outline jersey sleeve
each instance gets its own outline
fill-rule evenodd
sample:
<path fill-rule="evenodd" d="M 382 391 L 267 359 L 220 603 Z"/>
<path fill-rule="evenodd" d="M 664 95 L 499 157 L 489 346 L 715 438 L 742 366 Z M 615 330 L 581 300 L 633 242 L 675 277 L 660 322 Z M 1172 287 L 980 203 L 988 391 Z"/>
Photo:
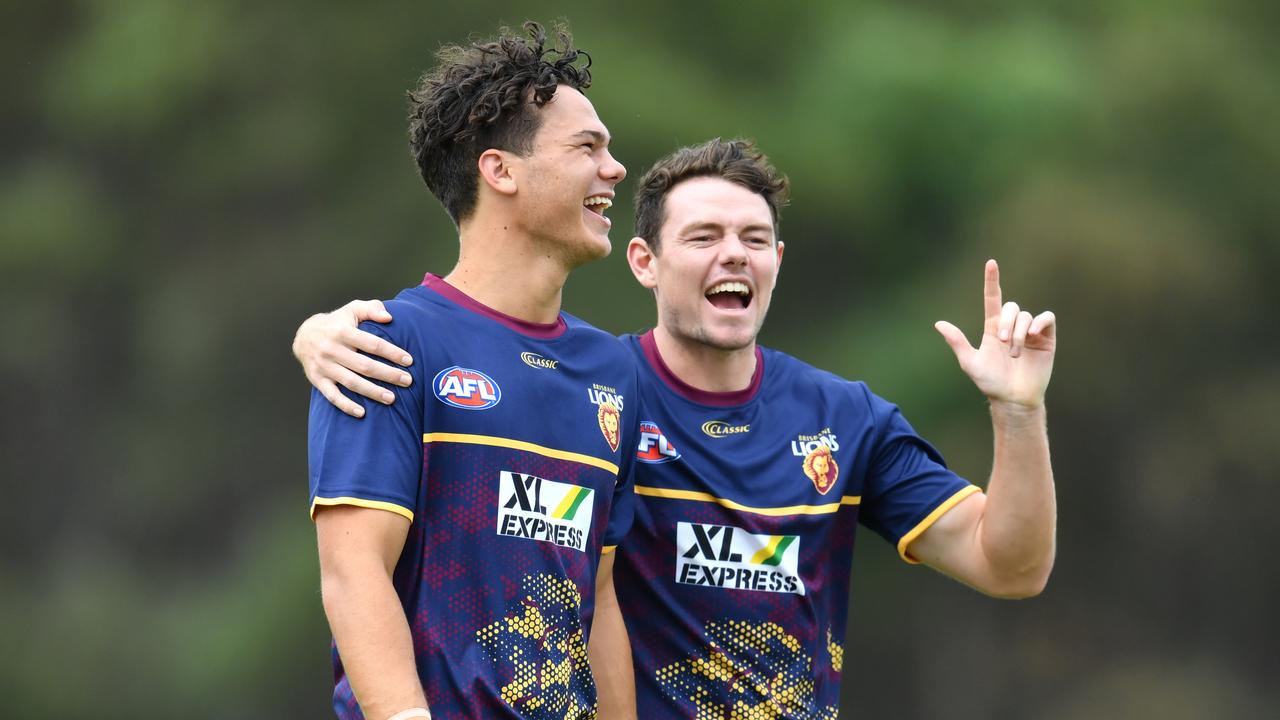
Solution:
<path fill-rule="evenodd" d="M 313 387 L 309 417 L 308 453 L 309 457 L 310 509 L 313 520 L 319 506 L 350 505 L 387 510 L 413 520 L 419 495 L 423 458 L 422 380 L 415 365 L 407 369 L 414 379 L 409 389 L 378 382 L 395 394 L 395 401 L 389 406 L 346 393 L 365 408 L 364 418 L 350 417 L 334 406 Z M 365 322 L 360 328 L 414 352 L 404 338 L 393 337 L 386 326 Z"/>
<path fill-rule="evenodd" d="M 870 468 L 861 504 L 860 519 L 868 527 L 896 546 L 900 555 L 907 563 L 919 563 L 905 551 L 907 546 L 956 504 L 979 489 L 947 468 L 941 454 L 917 434 L 896 406 L 878 397 L 862 386 L 876 428 Z"/>

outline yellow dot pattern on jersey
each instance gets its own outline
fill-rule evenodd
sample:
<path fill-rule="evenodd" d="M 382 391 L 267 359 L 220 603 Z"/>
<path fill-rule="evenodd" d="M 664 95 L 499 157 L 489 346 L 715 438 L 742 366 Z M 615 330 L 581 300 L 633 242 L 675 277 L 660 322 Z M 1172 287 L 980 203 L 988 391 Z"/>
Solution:
<path fill-rule="evenodd" d="M 837 672 L 842 672 L 843 648 L 841 644 L 834 642 L 831 628 L 827 628 L 827 638 L 826 647 L 829 655 L 832 668 Z"/>
<path fill-rule="evenodd" d="M 595 688 L 587 660 L 587 654 L 580 617 L 581 595 L 572 580 L 547 574 L 537 574 L 523 577 L 521 587 L 524 595 L 510 605 L 503 617 L 486 625 L 476 632 L 477 641 L 491 660 L 511 678 L 500 690 L 503 700 L 532 720 L 589 720 L 596 717 Z"/>
<path fill-rule="evenodd" d="M 708 643 L 683 660 L 658 669 L 655 675 L 659 685 L 674 699 L 687 701 L 694 706 L 696 720 L 780 720 L 784 718 L 811 718 L 835 720 L 836 706 L 814 707 L 814 664 L 800 642 L 776 623 L 727 620 L 708 623 L 704 630 Z"/>

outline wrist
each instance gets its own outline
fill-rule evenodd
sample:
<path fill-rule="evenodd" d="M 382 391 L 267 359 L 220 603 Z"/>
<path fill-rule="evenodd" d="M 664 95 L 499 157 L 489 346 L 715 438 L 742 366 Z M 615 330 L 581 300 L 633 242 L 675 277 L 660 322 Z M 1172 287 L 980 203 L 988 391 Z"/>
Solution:
<path fill-rule="evenodd" d="M 1043 401 L 1031 405 L 1008 401 L 992 400 L 989 405 L 994 424 L 1015 429 L 1044 425 L 1046 417 L 1046 411 Z"/>

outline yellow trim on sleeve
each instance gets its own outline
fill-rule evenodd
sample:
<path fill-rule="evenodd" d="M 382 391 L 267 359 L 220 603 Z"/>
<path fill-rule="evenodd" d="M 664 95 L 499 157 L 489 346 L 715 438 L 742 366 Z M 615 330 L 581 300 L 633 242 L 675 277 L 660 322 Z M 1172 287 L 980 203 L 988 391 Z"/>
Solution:
<path fill-rule="evenodd" d="M 329 506 L 348 505 L 383 510 L 395 513 L 407 518 L 411 523 L 414 519 L 414 514 L 412 510 L 403 506 L 393 503 L 343 496 L 344 497 L 328 498 L 318 497 L 313 501 L 310 511 L 310 517 L 314 522 L 317 506 Z"/>
<path fill-rule="evenodd" d="M 606 546 L 602 546 L 601 553 L 603 554 L 607 554 L 611 553 L 615 551 L 617 547 L 616 545 L 612 546 Z"/>
<path fill-rule="evenodd" d="M 799 505 L 765 508 L 746 506 L 724 498 L 720 498 L 708 493 L 636 485 L 633 490 L 637 495 L 715 503 L 730 509 L 768 516 L 807 515 L 829 514 L 836 512 L 844 505 L 860 505 L 860 496 L 844 496 L 837 502 L 821 505 Z"/>
<path fill-rule="evenodd" d="M 980 491 L 979 487 L 971 485 L 957 492 L 937 507 L 910 531 L 899 540 L 897 547 L 899 554 L 906 563 L 913 564 L 922 564 L 919 560 L 912 557 L 907 553 L 907 547 L 941 517 L 961 501 L 976 492 Z"/>
<path fill-rule="evenodd" d="M 617 476 L 620 470 L 616 464 L 593 456 L 545 447 L 533 443 L 501 437 L 471 434 L 451 433 L 428 433 L 423 435 L 423 444 L 434 442 L 472 444 L 502 447 L 535 453 L 547 457 L 581 463 L 603 469 Z"/>

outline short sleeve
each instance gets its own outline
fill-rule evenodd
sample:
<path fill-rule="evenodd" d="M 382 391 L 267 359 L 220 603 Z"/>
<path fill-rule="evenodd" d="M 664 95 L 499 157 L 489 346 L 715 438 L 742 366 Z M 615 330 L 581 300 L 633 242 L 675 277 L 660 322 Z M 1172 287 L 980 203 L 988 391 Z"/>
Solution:
<path fill-rule="evenodd" d="M 863 387 L 876 430 L 870 469 L 862 498 L 860 516 L 861 522 L 896 546 L 903 559 L 913 564 L 918 562 L 906 553 L 906 547 L 948 510 L 978 488 L 948 469 L 941 454 L 917 434 L 896 406 L 876 396 Z"/>
<path fill-rule="evenodd" d="M 333 505 L 352 505 L 388 510 L 413 520 L 422 476 L 423 450 L 423 424 L 421 395 L 422 377 L 417 377 L 416 365 L 408 368 L 414 380 L 409 389 L 378 383 L 396 394 L 395 402 L 388 406 L 346 393 L 365 408 L 364 418 L 350 417 L 334 406 L 313 387 L 309 417 L 308 442 L 310 495 L 310 510 L 313 520 L 318 506 Z M 404 338 L 393 337 L 383 325 L 363 322 L 361 329 L 384 338 L 412 352 Z"/>

